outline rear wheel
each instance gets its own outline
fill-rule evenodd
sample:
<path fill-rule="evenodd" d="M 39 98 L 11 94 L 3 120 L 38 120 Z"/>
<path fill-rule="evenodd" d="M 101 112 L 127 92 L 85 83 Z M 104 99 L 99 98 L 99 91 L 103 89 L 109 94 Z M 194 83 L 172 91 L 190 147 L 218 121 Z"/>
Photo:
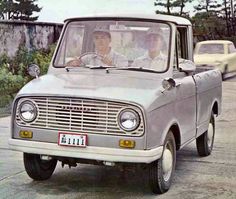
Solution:
<path fill-rule="evenodd" d="M 210 120 L 208 127 L 208 130 L 205 132 L 200 136 L 196 139 L 197 148 L 199 156 L 207 156 L 211 154 L 213 147 L 214 140 L 215 134 L 215 121 L 214 114 L 212 114 Z"/>
<path fill-rule="evenodd" d="M 176 160 L 176 150 L 175 139 L 172 132 L 170 131 L 167 136 L 164 145 L 163 153 L 161 158 L 149 164 L 149 181 L 151 189 L 154 193 L 160 193 L 158 194 L 164 193 L 169 190 L 172 180 L 175 168 Z"/>
<path fill-rule="evenodd" d="M 37 180 L 46 180 L 50 178 L 54 171 L 57 163 L 57 161 L 56 159 L 48 160 L 41 160 L 40 156 L 41 155 L 24 153 L 23 158 L 24 156 L 24 163 L 25 169 L 27 173 L 32 179 Z"/>

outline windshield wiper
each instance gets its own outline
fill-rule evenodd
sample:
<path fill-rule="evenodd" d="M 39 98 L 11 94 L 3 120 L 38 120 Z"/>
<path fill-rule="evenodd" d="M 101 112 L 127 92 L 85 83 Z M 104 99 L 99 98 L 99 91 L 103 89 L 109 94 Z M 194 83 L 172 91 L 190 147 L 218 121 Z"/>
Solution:
<path fill-rule="evenodd" d="M 66 66 L 65 68 L 68 73 L 70 70 L 74 70 L 75 68 L 75 70 L 81 68 L 79 67 L 83 67 L 91 69 L 104 69 L 113 68 L 117 68 L 114 66 L 109 66 L 95 65 L 97 66 L 91 65 L 82 65 L 78 66 Z"/>
<path fill-rule="evenodd" d="M 112 68 L 116 68 L 115 66 L 111 66 L 105 65 L 107 66 L 100 65 L 94 66 L 90 65 L 86 65 L 91 69 L 105 69 Z"/>
<path fill-rule="evenodd" d="M 85 67 L 91 69 L 106 69 L 106 73 L 107 71 L 109 74 L 109 70 L 126 70 L 137 71 L 144 72 L 159 73 L 159 72 L 153 69 L 146 68 L 140 67 L 124 67 L 120 68 L 115 66 L 108 66 L 96 65 L 98 66 L 90 65 L 81 65 L 83 66 L 73 67 L 65 67 L 66 71 L 68 72 L 72 69 L 77 69 L 81 67 Z"/>
<path fill-rule="evenodd" d="M 159 72 L 153 69 L 146 68 L 140 67 L 129 67 L 125 68 L 126 67 L 122 68 L 116 68 L 116 70 L 128 70 L 135 71 L 148 72 L 155 73 L 159 73 Z"/>
<path fill-rule="evenodd" d="M 66 66 L 65 69 L 68 73 L 70 70 L 74 70 L 78 69 L 82 67 L 85 68 L 83 67 L 88 68 L 90 67 L 86 65 L 81 65 L 79 66 Z"/>

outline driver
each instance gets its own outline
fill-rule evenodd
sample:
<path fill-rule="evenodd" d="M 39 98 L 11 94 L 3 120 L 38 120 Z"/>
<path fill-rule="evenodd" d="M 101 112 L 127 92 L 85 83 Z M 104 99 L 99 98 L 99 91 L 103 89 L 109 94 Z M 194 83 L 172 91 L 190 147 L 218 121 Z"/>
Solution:
<path fill-rule="evenodd" d="M 166 49 L 165 41 L 163 35 L 163 34 L 159 28 L 157 27 L 152 27 L 147 31 L 145 39 L 145 43 L 147 50 L 147 52 L 142 56 L 135 59 L 132 65 L 134 67 L 143 68 L 147 68 L 154 69 L 160 71 L 162 71 L 166 69 L 167 62 Z"/>
<path fill-rule="evenodd" d="M 103 27 L 97 27 L 94 29 L 93 36 L 93 40 L 95 48 L 95 53 L 88 53 L 88 55 L 85 54 L 84 56 L 79 59 L 76 59 L 71 61 L 66 65 L 73 66 L 78 66 L 82 64 L 88 65 L 92 65 L 97 66 L 97 65 L 108 66 L 127 67 L 128 65 L 128 61 L 126 57 L 116 52 L 112 49 L 110 45 L 111 43 L 111 35 L 108 29 Z"/>

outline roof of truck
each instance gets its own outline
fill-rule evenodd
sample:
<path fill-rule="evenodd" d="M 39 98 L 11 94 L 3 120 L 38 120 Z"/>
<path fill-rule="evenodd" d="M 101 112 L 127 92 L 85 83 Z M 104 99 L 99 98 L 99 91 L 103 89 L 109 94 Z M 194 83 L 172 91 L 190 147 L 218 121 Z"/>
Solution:
<path fill-rule="evenodd" d="M 109 14 L 105 13 L 107 14 L 99 14 L 85 15 L 73 18 L 66 19 L 65 22 L 72 21 L 74 21 L 84 19 L 91 19 L 95 18 L 106 19 L 110 18 L 117 19 L 137 19 L 154 20 L 165 21 L 172 22 L 179 25 L 191 25 L 191 23 L 188 19 L 181 17 L 173 16 L 169 15 L 157 14 L 117 14 L 119 15 L 112 13 L 113 14 Z"/>
<path fill-rule="evenodd" d="M 233 41 L 225 40 L 208 40 L 204 41 L 198 42 L 198 44 L 231 44 L 232 42 Z"/>

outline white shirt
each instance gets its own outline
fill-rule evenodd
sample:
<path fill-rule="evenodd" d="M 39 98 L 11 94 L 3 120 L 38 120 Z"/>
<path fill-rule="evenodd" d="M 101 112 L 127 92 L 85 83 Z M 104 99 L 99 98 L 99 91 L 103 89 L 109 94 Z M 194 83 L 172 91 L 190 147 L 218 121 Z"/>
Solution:
<path fill-rule="evenodd" d="M 118 53 L 111 49 L 109 53 L 106 56 L 112 60 L 114 66 L 119 67 L 128 67 L 128 60 L 125 56 Z M 82 62 L 88 65 L 90 65 L 99 66 L 99 65 L 103 66 L 105 65 L 106 67 L 106 64 L 102 62 L 101 57 L 98 55 L 92 54 L 90 55 L 86 55 L 82 58 Z"/>
<path fill-rule="evenodd" d="M 132 62 L 132 67 L 147 68 L 153 69 L 159 71 L 161 71 L 166 70 L 167 66 L 167 57 L 161 53 L 153 59 L 150 57 L 148 53 L 145 53 L 144 56 L 142 56 L 134 60 L 133 64 Z"/>

